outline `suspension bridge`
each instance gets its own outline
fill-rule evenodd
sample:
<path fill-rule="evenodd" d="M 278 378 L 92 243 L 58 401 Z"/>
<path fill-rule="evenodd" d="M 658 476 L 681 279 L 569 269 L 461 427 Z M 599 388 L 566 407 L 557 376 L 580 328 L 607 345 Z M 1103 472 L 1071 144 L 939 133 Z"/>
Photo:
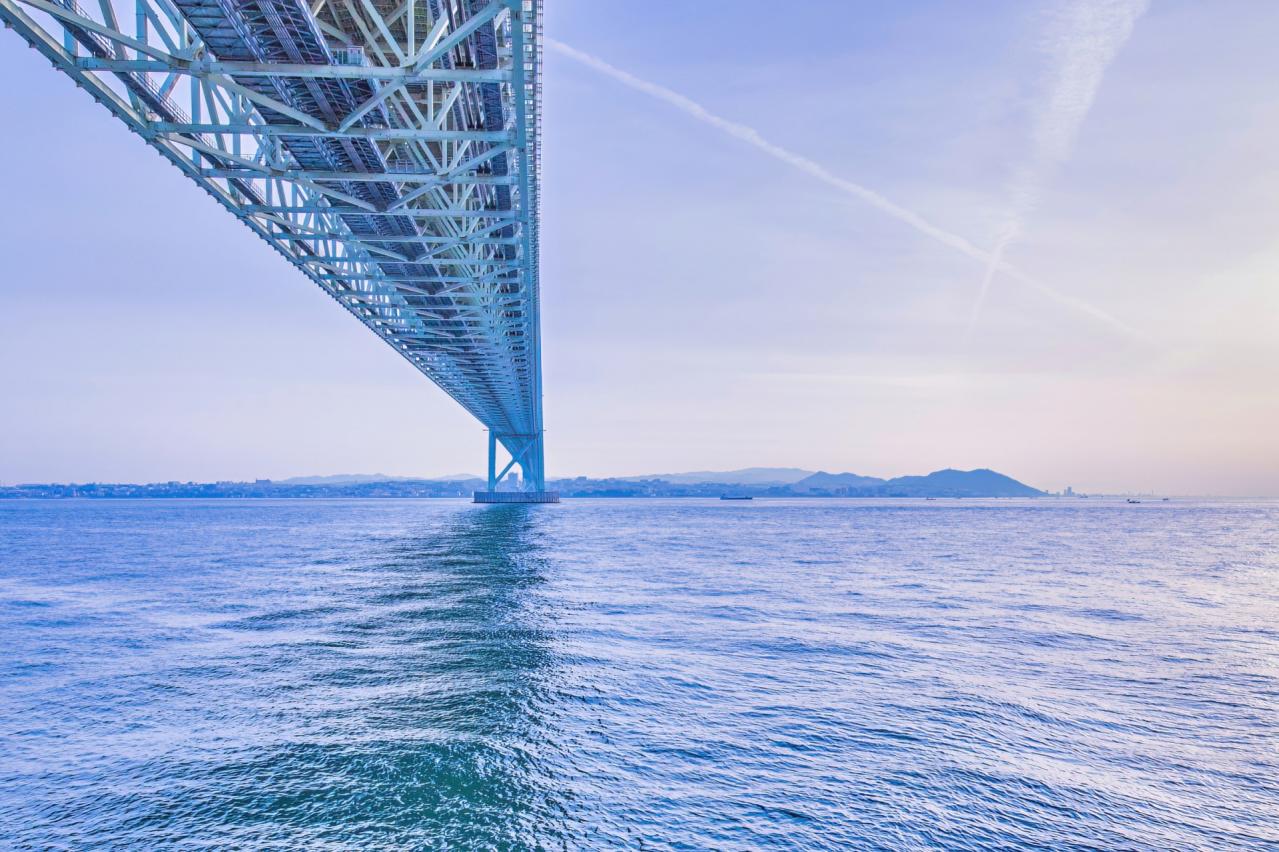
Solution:
<path fill-rule="evenodd" d="M 476 502 L 556 502 L 545 485 L 541 376 L 538 245 L 541 0 L 84 0 L 0 0 L 1 20 L 481 422 L 488 430 L 488 483 Z M 520 488 L 499 491 L 499 483 L 518 465 Z"/>

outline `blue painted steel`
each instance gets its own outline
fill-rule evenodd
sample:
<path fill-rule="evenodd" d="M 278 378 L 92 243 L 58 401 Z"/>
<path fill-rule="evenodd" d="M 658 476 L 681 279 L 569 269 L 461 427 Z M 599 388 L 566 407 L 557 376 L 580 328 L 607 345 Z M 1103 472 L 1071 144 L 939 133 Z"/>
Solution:
<path fill-rule="evenodd" d="M 544 491 L 539 312 L 538 221 L 541 36 L 539 0 L 263 0 L 99 0 L 91 11 L 70 0 L 0 0 L 0 18 L 481 421 L 491 432 L 490 491 L 494 486 L 496 444 L 508 451 L 511 466 L 519 464 L 527 490 Z"/>

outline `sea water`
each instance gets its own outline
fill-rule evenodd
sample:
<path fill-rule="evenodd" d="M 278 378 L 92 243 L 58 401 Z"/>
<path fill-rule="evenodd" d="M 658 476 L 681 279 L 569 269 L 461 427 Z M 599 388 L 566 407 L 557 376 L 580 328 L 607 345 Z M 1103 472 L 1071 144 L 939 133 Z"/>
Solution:
<path fill-rule="evenodd" d="M 1279 503 L 1141 503 L 1091 501 L 581 500 L 554 506 L 476 506 L 458 501 L 73 500 L 0 502 L 0 848 L 487 849 L 1276 848 L 1279 844 Z"/>

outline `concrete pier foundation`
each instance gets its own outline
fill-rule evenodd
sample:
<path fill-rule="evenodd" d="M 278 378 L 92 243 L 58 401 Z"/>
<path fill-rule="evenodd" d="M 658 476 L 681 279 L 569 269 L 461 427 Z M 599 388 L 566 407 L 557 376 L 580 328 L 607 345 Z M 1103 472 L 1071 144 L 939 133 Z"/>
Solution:
<path fill-rule="evenodd" d="M 473 503 L 560 503 L 560 494 L 555 491 L 532 491 L 528 492 L 512 491 L 508 492 L 502 491 L 475 491 Z"/>

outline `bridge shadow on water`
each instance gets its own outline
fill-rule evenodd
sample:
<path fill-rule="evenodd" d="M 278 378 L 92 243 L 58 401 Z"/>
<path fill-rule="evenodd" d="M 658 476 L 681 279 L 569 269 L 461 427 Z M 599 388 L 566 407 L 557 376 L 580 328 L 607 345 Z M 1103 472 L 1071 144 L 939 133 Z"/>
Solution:
<path fill-rule="evenodd" d="M 313 606 L 270 612 L 226 626 L 245 631 L 250 647 L 224 682 L 218 711 L 225 741 L 207 749 L 208 735 L 199 735 L 199 752 L 148 764 L 134 780 L 148 790 L 115 805 L 133 814 L 126 834 L 146 845 L 167 836 L 199 837 L 248 848 L 521 848 L 558 846 L 568 823 L 567 792 L 540 755 L 554 752 L 553 697 L 556 666 L 546 627 L 551 614 L 539 594 L 544 568 L 536 540 L 537 506 L 468 507 L 411 534 L 374 537 L 365 551 L 346 551 L 308 597 Z"/>

